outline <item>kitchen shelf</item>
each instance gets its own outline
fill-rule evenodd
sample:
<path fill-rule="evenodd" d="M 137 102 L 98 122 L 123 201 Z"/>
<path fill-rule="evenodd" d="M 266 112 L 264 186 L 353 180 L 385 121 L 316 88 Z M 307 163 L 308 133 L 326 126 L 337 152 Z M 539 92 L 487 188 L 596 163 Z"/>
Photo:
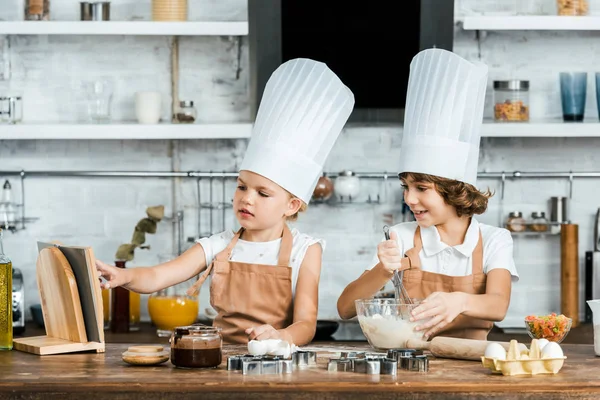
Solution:
<path fill-rule="evenodd" d="M 462 26 L 464 30 L 567 30 L 600 30 L 600 17 L 596 16 L 568 16 L 546 15 L 536 15 L 534 16 L 466 16 L 462 18 Z"/>
<path fill-rule="evenodd" d="M 196 21 L 174 22 L 142 21 L 0 21 L 0 35 L 141 35 L 174 36 L 248 36 L 248 21 L 232 22 L 206 22 Z"/>
<path fill-rule="evenodd" d="M 197 123 L 193 124 L 167 124 L 146 125 L 134 123 L 111 123 L 109 124 L 28 124 L 0 125 L 0 140 L 49 140 L 58 139 L 99 140 L 122 140 L 135 139 L 142 140 L 165 139 L 232 139 L 247 138 L 251 137 L 252 123 L 208 124 Z"/>
<path fill-rule="evenodd" d="M 578 137 L 600 137 L 600 122 L 596 121 L 590 122 L 574 122 L 566 123 L 561 120 L 545 120 L 537 121 L 508 123 L 485 120 L 481 132 L 481 137 Z"/>

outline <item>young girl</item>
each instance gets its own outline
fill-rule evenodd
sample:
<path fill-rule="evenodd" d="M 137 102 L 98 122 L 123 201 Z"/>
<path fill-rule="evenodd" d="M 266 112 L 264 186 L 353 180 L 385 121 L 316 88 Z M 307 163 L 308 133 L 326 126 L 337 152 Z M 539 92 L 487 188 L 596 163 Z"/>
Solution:
<path fill-rule="evenodd" d="M 97 261 L 97 268 L 107 281 L 102 287 L 122 286 L 138 293 L 151 293 L 184 281 L 206 270 L 193 289 L 197 290 L 210 273 L 210 301 L 217 314 L 213 324 L 221 328 L 225 342 L 244 343 L 249 340 L 282 339 L 292 344 L 303 345 L 311 341 L 315 333 L 318 303 L 318 288 L 324 242 L 288 228 L 287 221 L 295 220 L 300 212 L 305 210 L 320 175 L 323 164 L 352 110 L 354 102 L 353 94 L 325 64 L 306 59 L 297 59 L 286 62 L 275 71 L 267 83 L 255 123 L 252 137 L 239 172 L 233 203 L 233 211 L 241 227 L 237 232 L 229 231 L 198 240 L 195 245 L 173 261 L 147 268 L 119 269 Z"/>
<path fill-rule="evenodd" d="M 347 286 L 338 300 L 338 312 L 345 320 L 356 315 L 354 300 L 371 297 L 390 280 L 395 270 L 404 271 L 403 283 L 411 298 L 424 299 L 412 312 L 411 321 L 428 320 L 414 328 L 423 332 L 425 340 L 437 335 L 486 340 L 494 321 L 503 321 L 509 305 L 512 280 L 518 280 L 512 254 L 513 247 L 511 235 L 507 230 L 479 223 L 473 216 L 485 212 L 491 192 L 481 192 L 474 186 L 477 172 L 479 136 L 487 78 L 487 69 L 484 65 L 471 63 L 450 52 L 439 49 L 424 50 L 414 58 L 411 65 L 404 131 L 401 152 L 401 179 L 404 190 L 404 200 L 414 214 L 416 221 L 396 225 L 390 229 L 390 239 L 378 244 L 376 259 L 359 278 Z"/>

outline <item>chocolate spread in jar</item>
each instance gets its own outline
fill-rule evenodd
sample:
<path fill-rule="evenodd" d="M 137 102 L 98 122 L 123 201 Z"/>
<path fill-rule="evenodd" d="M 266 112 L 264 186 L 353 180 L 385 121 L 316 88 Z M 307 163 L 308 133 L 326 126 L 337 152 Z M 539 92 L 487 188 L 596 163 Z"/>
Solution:
<path fill-rule="evenodd" d="M 186 327 L 180 327 L 175 329 L 171 340 L 171 363 L 177 367 L 184 368 L 211 368 L 218 367 L 222 361 L 222 339 L 218 329 L 200 325 L 193 325 Z"/>

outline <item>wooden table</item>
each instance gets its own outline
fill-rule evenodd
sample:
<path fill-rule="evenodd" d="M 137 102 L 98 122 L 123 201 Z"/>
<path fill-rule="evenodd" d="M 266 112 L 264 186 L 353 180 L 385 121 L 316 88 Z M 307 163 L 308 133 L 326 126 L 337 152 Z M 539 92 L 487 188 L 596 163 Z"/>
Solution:
<path fill-rule="evenodd" d="M 509 377 L 493 375 L 478 362 L 431 358 L 429 372 L 423 373 L 400 371 L 396 377 L 384 375 L 374 376 L 348 372 L 327 372 L 326 363 L 331 353 L 319 352 L 318 366 L 285 375 L 244 376 L 238 371 L 226 371 L 226 355 L 245 353 L 245 346 L 224 346 L 224 364 L 217 369 L 205 370 L 187 370 L 174 368 L 169 362 L 153 367 L 138 367 L 125 364 L 121 359 L 121 353 L 127 349 L 128 344 L 106 343 L 106 353 L 85 353 L 50 356 L 38 356 L 17 351 L 0 352 L 0 399 L 114 399 L 144 399 L 155 398 L 184 400 L 196 398 L 224 399 L 231 400 L 242 396 L 249 399 L 269 399 L 282 398 L 309 399 L 342 397 L 346 399 L 382 399 L 387 398 L 424 399 L 493 398 L 600 399 L 600 357 L 595 357 L 592 345 L 564 345 L 563 349 L 568 357 L 562 370 L 556 375 Z M 313 346 L 372 351 L 366 343 L 320 343 Z"/>

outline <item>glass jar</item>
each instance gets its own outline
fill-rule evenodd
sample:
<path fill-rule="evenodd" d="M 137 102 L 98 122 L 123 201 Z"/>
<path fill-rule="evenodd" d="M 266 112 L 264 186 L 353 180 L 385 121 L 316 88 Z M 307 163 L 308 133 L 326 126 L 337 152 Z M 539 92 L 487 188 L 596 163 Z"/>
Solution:
<path fill-rule="evenodd" d="M 519 80 L 509 80 L 505 81 L 494 81 L 494 119 L 498 122 L 525 122 L 529 121 L 529 81 Z"/>
<path fill-rule="evenodd" d="M 4 231 L 0 229 L 0 350 L 11 350 L 13 346 L 13 320 L 12 283 L 13 279 L 12 272 L 12 263 L 9 257 L 4 254 L 2 242 L 3 234 Z"/>
<path fill-rule="evenodd" d="M 161 290 L 150 295 L 148 299 L 148 312 L 152 322 L 157 328 L 157 335 L 160 337 L 167 337 L 171 336 L 173 329 L 179 326 L 185 326 L 193 324 L 196 320 L 198 315 L 199 305 L 198 296 L 189 296 L 186 292 L 196 282 L 196 276 L 188 280 Z M 163 264 L 178 257 L 174 255 L 159 255 L 159 263 Z"/>
<path fill-rule="evenodd" d="M 545 212 L 533 212 L 531 216 L 532 220 L 530 226 L 530 230 L 536 232 L 546 232 L 549 230 L 549 226 L 548 221 L 545 215 Z"/>
<path fill-rule="evenodd" d="M 588 0 L 557 0 L 557 14 L 564 16 L 583 16 L 588 15 L 589 9 L 589 5 Z"/>
<path fill-rule="evenodd" d="M 180 101 L 180 107 L 176 115 L 177 121 L 181 123 L 192 123 L 196 121 L 197 115 L 196 110 L 194 107 L 194 101 Z"/>
<path fill-rule="evenodd" d="M 198 324 L 176 327 L 173 332 L 170 339 L 171 349 L 171 363 L 177 367 L 182 368 L 214 368 L 219 366 L 222 361 L 222 344 L 223 342 L 220 328 Z"/>
<path fill-rule="evenodd" d="M 25 20 L 37 21 L 42 20 L 46 21 L 50 19 L 50 0 L 25 0 Z"/>
<path fill-rule="evenodd" d="M 522 215 L 521 211 L 510 212 L 506 224 L 506 229 L 512 232 L 522 232 L 526 230 L 526 222 Z"/>
<path fill-rule="evenodd" d="M 22 96 L 7 96 L 5 97 L 0 97 L 0 121 L 10 124 L 15 124 L 21 122 L 23 117 L 23 113 Z"/>

